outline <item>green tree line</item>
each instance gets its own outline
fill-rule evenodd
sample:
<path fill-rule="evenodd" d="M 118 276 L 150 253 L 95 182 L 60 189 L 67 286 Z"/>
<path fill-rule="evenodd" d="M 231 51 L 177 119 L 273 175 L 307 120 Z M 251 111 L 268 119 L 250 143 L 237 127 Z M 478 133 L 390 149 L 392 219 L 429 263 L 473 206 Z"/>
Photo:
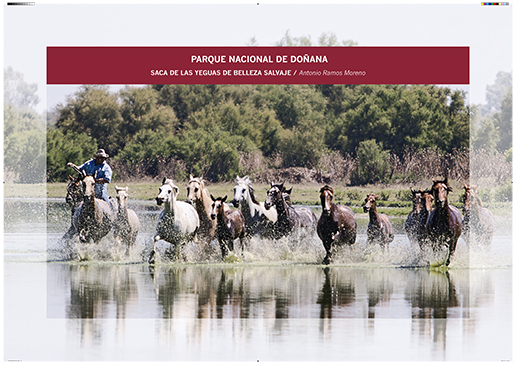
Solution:
<path fill-rule="evenodd" d="M 446 152 L 469 147 L 469 111 L 462 92 L 431 85 L 150 85 L 143 87 L 126 87 L 118 93 L 110 92 L 107 86 L 84 85 L 57 109 L 55 126 L 48 131 L 47 169 L 50 180 L 60 181 L 66 178 L 65 160 L 80 162 L 79 150 L 86 151 L 91 155 L 96 148 L 105 148 L 115 161 L 123 161 L 129 168 L 135 169 L 145 160 L 146 174 L 152 176 L 157 162 L 171 156 L 183 162 L 186 169 L 180 173 L 201 175 L 213 181 L 231 180 L 241 171 L 241 157 L 257 151 L 264 157 L 281 156 L 281 163 L 277 168 L 294 167 L 318 168 L 324 155 L 333 151 L 346 155 L 357 156 L 366 161 L 368 157 L 384 159 L 389 152 L 400 154 L 407 148 L 415 150 L 434 148 Z"/>

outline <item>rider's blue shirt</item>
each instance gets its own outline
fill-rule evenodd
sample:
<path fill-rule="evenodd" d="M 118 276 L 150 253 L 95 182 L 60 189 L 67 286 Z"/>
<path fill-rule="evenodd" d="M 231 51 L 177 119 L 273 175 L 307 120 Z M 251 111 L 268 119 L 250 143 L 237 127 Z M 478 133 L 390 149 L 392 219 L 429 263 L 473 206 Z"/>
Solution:
<path fill-rule="evenodd" d="M 96 179 L 103 178 L 107 181 L 111 183 L 112 175 L 112 169 L 105 161 L 100 164 L 95 164 L 95 159 L 92 159 L 79 166 L 79 170 L 84 170 L 87 175 L 94 175 L 95 171 L 97 172 Z M 95 185 L 95 196 L 100 199 L 104 199 L 105 201 L 109 202 L 109 197 L 107 191 L 107 184 L 105 183 L 101 184 L 97 183 Z"/>

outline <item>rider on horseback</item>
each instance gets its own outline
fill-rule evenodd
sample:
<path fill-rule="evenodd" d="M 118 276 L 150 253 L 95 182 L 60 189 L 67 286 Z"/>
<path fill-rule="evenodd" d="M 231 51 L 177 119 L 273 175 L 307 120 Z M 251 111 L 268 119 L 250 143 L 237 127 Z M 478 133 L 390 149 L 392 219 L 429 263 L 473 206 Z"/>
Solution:
<path fill-rule="evenodd" d="M 104 149 L 99 149 L 93 157 L 95 158 L 86 162 L 80 166 L 77 166 L 70 162 L 66 165 L 73 168 L 77 171 L 83 170 L 87 175 L 91 175 L 93 176 L 96 171 L 95 184 L 95 198 L 102 199 L 109 203 L 110 203 L 109 196 L 107 190 L 107 184 L 111 182 L 112 176 L 112 171 L 111 167 L 107 164 L 106 160 L 109 156 Z"/>

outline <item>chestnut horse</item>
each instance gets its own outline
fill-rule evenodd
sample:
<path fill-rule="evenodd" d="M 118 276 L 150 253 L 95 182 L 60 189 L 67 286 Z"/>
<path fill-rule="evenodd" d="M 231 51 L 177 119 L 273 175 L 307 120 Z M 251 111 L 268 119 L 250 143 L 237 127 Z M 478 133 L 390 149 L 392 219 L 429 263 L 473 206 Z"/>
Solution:
<path fill-rule="evenodd" d="M 273 238 L 278 239 L 282 237 L 290 235 L 293 231 L 297 231 L 303 229 L 308 229 L 312 231 L 316 229 L 317 222 L 317 218 L 313 211 L 309 207 L 300 206 L 295 208 L 289 205 L 285 197 L 286 192 L 289 196 L 292 189 L 286 190 L 283 183 L 281 184 L 275 184 L 271 183 L 271 187 L 267 193 L 267 198 L 264 205 L 266 209 L 270 209 L 274 206 L 277 210 L 278 218 L 273 228 L 274 232 Z"/>
<path fill-rule="evenodd" d="M 356 242 L 357 225 L 353 211 L 349 207 L 342 205 L 336 205 L 333 201 L 334 190 L 330 186 L 326 185 L 320 189 L 320 198 L 323 211 L 319 219 L 317 226 L 317 232 L 319 237 L 322 241 L 326 252 L 326 256 L 322 263 L 326 265 L 331 264 L 332 246 L 335 245 L 339 246 L 344 244 L 351 245 Z"/>
<path fill-rule="evenodd" d="M 410 242 L 413 244 L 417 244 L 423 248 L 426 237 L 426 224 L 428 216 L 432 208 L 433 197 L 430 190 L 415 190 L 411 188 L 412 195 L 413 209 L 409 214 L 405 223 L 404 227 Z"/>
<path fill-rule="evenodd" d="M 238 238 L 240 240 L 242 255 L 245 248 L 244 238 L 245 240 L 245 228 L 244 217 L 241 211 L 237 209 L 225 210 L 224 206 L 227 196 L 223 198 L 220 197 L 216 198 L 210 196 L 213 202 L 210 213 L 211 219 L 217 222 L 216 231 L 216 236 L 219 242 L 223 260 L 227 255 L 229 251 L 233 251 L 234 245 L 234 240 Z"/>
<path fill-rule="evenodd" d="M 87 176 L 84 172 L 81 177 L 83 188 L 83 203 L 78 206 L 73 216 L 72 222 L 81 242 L 88 243 L 92 241 L 97 244 L 111 230 L 114 218 L 112 211 L 108 203 L 101 199 L 95 198 L 94 188 L 96 172 L 94 176 Z"/>
<path fill-rule="evenodd" d="M 194 206 L 197 212 L 200 223 L 197 235 L 202 242 L 209 244 L 215 237 L 216 226 L 217 224 L 216 220 L 211 219 L 210 214 L 213 202 L 208 191 L 205 187 L 205 181 L 201 178 L 194 178 L 191 174 L 187 188 L 187 203 L 188 203 Z M 223 205 L 225 210 L 230 210 L 229 206 L 225 203 Z"/>
<path fill-rule="evenodd" d="M 426 230 L 428 241 L 434 251 L 444 249 L 446 253 L 445 265 L 448 266 L 455 249 L 462 230 L 462 217 L 460 211 L 455 207 L 448 203 L 448 194 L 453 191 L 452 187 L 448 184 L 447 176 L 444 180 L 440 181 L 433 180 L 433 184 L 431 189 L 435 204 L 435 208 L 430 213 L 427 221 Z"/>
<path fill-rule="evenodd" d="M 495 227 L 495 219 L 493 214 L 487 208 L 483 207 L 477 192 L 477 187 L 472 185 L 464 185 L 464 202 L 463 211 L 464 215 L 463 222 L 463 237 L 467 244 L 471 242 L 487 245 L 491 244 L 493 238 Z"/>
<path fill-rule="evenodd" d="M 377 212 L 376 200 L 380 197 L 377 194 L 372 193 L 367 195 L 366 200 L 365 198 L 364 212 L 369 213 L 369 222 L 367 230 L 367 243 L 369 244 L 379 243 L 382 249 L 389 245 L 394 239 L 394 235 L 392 226 L 388 216 Z"/>

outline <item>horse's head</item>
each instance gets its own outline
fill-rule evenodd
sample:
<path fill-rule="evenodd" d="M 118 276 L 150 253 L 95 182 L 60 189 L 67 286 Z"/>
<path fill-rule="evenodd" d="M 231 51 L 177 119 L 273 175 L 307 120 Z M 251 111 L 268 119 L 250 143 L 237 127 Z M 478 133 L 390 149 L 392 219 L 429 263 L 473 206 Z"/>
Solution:
<path fill-rule="evenodd" d="M 412 197 L 413 209 L 417 214 L 421 213 L 422 210 L 424 206 L 423 195 L 422 189 L 416 190 L 415 191 L 412 187 L 411 189 Z"/>
<path fill-rule="evenodd" d="M 69 182 L 67 186 L 67 193 L 65 199 L 66 203 L 73 207 L 75 206 L 83 200 L 83 194 L 80 177 L 76 178 L 73 177 L 69 175 Z"/>
<path fill-rule="evenodd" d="M 244 179 L 246 178 L 240 178 L 237 176 L 236 180 L 236 184 L 233 190 L 234 192 L 234 199 L 232 200 L 232 204 L 237 208 L 239 207 L 240 203 L 241 202 L 247 200 L 249 196 L 249 189 Z"/>
<path fill-rule="evenodd" d="M 116 198 L 120 209 L 121 208 L 125 207 L 127 205 L 128 197 L 128 187 L 126 186 L 125 188 L 121 187 L 115 186 L 116 194 Z"/>
<path fill-rule="evenodd" d="M 331 204 L 333 199 L 334 191 L 330 186 L 326 185 L 320 189 L 320 199 L 323 212 L 324 215 L 329 216 L 331 213 Z"/>
<path fill-rule="evenodd" d="M 204 180 L 201 178 L 195 178 L 191 175 L 190 174 L 189 184 L 188 182 L 187 191 L 187 202 L 191 204 L 195 204 L 197 201 L 201 201 L 202 199 L 202 194 L 204 187 Z"/>
<path fill-rule="evenodd" d="M 82 178 L 82 182 L 83 192 L 84 198 L 90 198 L 94 197 L 95 194 L 94 189 L 95 185 L 95 181 L 96 171 L 93 176 L 89 175 Z"/>
<path fill-rule="evenodd" d="M 431 212 L 434 199 L 431 190 L 424 190 L 426 191 L 422 191 L 422 197 L 424 209 L 428 212 Z"/>
<path fill-rule="evenodd" d="M 224 214 L 224 204 L 227 199 L 227 195 L 223 198 L 219 197 L 215 199 L 211 194 L 211 198 L 213 201 L 211 208 L 210 215 L 211 219 L 215 220 L 218 214 Z"/>
<path fill-rule="evenodd" d="M 365 203 L 363 207 L 364 212 L 366 212 L 366 213 L 372 210 L 372 211 L 376 211 L 376 202 L 379 197 L 379 196 L 373 193 L 370 194 L 369 193 L 365 199 Z"/>
<path fill-rule="evenodd" d="M 468 211 L 473 207 L 482 205 L 477 193 L 477 187 L 473 185 L 464 185 L 464 192 L 463 201 L 464 205 L 463 207 L 464 211 Z"/>
<path fill-rule="evenodd" d="M 271 208 L 272 206 L 276 206 L 284 201 L 283 194 L 285 190 L 283 183 L 279 184 L 275 184 L 271 183 L 271 187 L 267 192 L 267 198 L 264 204 L 264 206 L 267 210 Z"/>
<path fill-rule="evenodd" d="M 164 203 L 173 203 L 175 200 L 179 192 L 179 188 L 172 182 L 174 181 L 165 177 L 164 178 L 162 182 L 162 186 L 159 189 L 159 193 L 157 197 L 156 198 L 157 205 L 160 205 Z"/>
<path fill-rule="evenodd" d="M 433 184 L 431 190 L 435 201 L 436 207 L 444 208 L 447 204 L 448 193 L 453 191 L 452 187 L 448 185 L 448 181 L 447 176 L 444 180 L 438 181 L 433 178 Z"/>

